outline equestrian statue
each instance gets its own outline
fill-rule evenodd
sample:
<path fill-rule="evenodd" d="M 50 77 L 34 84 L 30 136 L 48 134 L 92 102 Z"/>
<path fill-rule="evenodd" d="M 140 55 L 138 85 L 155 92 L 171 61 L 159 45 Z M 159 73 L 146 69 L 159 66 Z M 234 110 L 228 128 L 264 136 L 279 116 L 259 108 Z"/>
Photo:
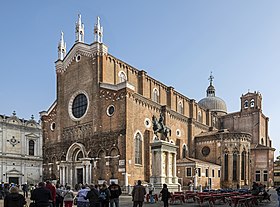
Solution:
<path fill-rule="evenodd" d="M 161 112 L 160 115 L 159 120 L 157 120 L 157 118 L 153 115 L 152 119 L 153 127 L 154 134 L 155 134 L 158 139 L 158 133 L 161 133 L 159 134 L 164 135 L 160 138 L 166 141 L 169 141 L 169 136 L 171 136 L 171 129 L 164 125 L 164 118 L 162 114 Z"/>

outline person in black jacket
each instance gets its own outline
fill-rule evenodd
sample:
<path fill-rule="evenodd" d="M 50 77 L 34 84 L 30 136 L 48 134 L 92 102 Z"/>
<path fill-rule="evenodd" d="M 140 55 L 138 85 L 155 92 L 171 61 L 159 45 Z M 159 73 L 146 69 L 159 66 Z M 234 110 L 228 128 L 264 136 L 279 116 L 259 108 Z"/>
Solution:
<path fill-rule="evenodd" d="M 23 195 L 19 194 L 19 189 L 16 187 L 11 187 L 10 192 L 11 193 L 7 195 L 4 199 L 4 207 L 23 207 L 26 203 L 26 201 Z"/>
<path fill-rule="evenodd" d="M 35 201 L 36 206 L 43 207 L 48 207 L 50 206 L 50 202 L 52 202 L 52 197 L 51 192 L 50 190 L 46 188 L 46 184 L 44 182 L 40 182 L 38 185 L 38 188 L 34 189 L 34 190 L 31 195 L 31 197 L 30 199 Z"/>
<path fill-rule="evenodd" d="M 99 198 L 99 202 L 100 200 L 101 207 L 109 207 L 109 203 L 110 197 L 111 195 L 106 183 L 107 182 L 104 182 L 101 187 L 99 193 L 100 193 Z"/>
<path fill-rule="evenodd" d="M 114 203 L 115 205 L 115 207 L 119 207 L 119 197 L 122 193 L 120 186 L 113 181 L 111 181 L 111 185 L 109 187 L 110 195 L 111 193 L 110 200 L 110 207 L 114 207 Z"/>
<path fill-rule="evenodd" d="M 85 198 L 86 199 L 88 199 L 90 204 L 90 207 L 100 207 L 99 194 L 100 196 L 99 189 L 98 191 L 97 186 L 91 185 L 90 184 L 90 189 L 92 190 L 88 191 L 88 192 Z"/>
<path fill-rule="evenodd" d="M 166 184 L 163 184 L 163 187 L 161 191 L 160 192 L 162 198 L 163 204 L 164 202 L 164 207 L 168 207 L 168 201 L 171 196 L 170 192 L 169 192 Z"/>

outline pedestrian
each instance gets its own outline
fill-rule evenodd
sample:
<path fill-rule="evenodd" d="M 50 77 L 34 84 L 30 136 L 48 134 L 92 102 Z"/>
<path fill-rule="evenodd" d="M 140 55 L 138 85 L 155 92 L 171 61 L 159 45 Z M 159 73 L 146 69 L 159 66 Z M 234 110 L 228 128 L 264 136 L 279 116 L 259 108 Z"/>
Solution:
<path fill-rule="evenodd" d="M 38 187 L 33 190 L 30 199 L 34 201 L 36 205 L 36 206 L 43 207 L 50 207 L 50 201 L 52 201 L 52 197 L 51 192 L 50 190 L 46 188 L 46 186 L 45 182 L 39 182 L 38 185 Z"/>
<path fill-rule="evenodd" d="M 101 194 L 99 195 L 100 205 L 102 207 L 109 207 L 110 194 L 110 192 L 107 186 L 106 182 L 104 182 L 101 187 L 99 193 Z"/>
<path fill-rule="evenodd" d="M 0 185 L 0 199 L 4 199 L 4 183 L 3 181 Z"/>
<path fill-rule="evenodd" d="M 137 183 L 137 185 L 135 185 L 132 191 L 132 195 L 133 207 L 138 207 L 136 206 L 142 207 L 143 205 L 144 199 L 146 192 L 145 188 L 142 184 L 141 186 L 141 180 L 138 180 Z"/>
<path fill-rule="evenodd" d="M 278 197 L 279 204 L 278 207 L 280 207 L 280 185 L 276 190 Z"/>
<path fill-rule="evenodd" d="M 110 200 L 110 207 L 114 207 L 115 204 L 115 207 L 119 207 L 119 197 L 122 193 L 120 186 L 113 181 L 111 181 L 111 183 L 109 187 L 110 195 L 111 193 Z"/>
<path fill-rule="evenodd" d="M 74 197 L 75 197 L 73 192 L 70 187 L 71 186 L 66 186 L 66 190 L 63 195 L 64 199 L 64 201 L 65 207 L 72 207 L 73 205 Z"/>
<path fill-rule="evenodd" d="M 49 182 L 51 181 L 46 181 L 46 188 L 50 190 L 52 196 L 52 200 L 49 202 L 51 203 L 50 207 L 54 207 L 56 202 L 56 188 L 53 183 Z"/>
<path fill-rule="evenodd" d="M 161 191 L 160 192 L 161 197 L 164 204 L 164 207 L 168 207 L 168 201 L 171 196 L 171 193 L 169 192 L 166 184 L 163 184 L 163 187 Z"/>
<path fill-rule="evenodd" d="M 87 193 L 86 198 L 87 199 L 89 200 L 90 206 L 91 207 L 100 207 L 100 203 L 99 198 L 100 194 L 98 189 L 98 185 L 90 185 L 90 191 Z"/>
<path fill-rule="evenodd" d="M 153 194 L 154 188 L 153 184 L 151 182 L 148 186 L 149 196 L 150 203 L 154 203 L 155 202 Z"/>
<path fill-rule="evenodd" d="M 56 207 L 63 207 L 63 192 L 64 194 L 63 186 L 58 183 L 56 185 Z"/>
<path fill-rule="evenodd" d="M 23 194 L 25 198 L 28 198 L 28 189 L 29 187 L 26 181 L 23 185 L 22 183 L 22 188 Z"/>
<path fill-rule="evenodd" d="M 10 188 L 10 185 L 7 183 L 4 184 L 4 190 L 3 188 L 4 193 L 4 197 L 10 194 L 10 190 L 9 192 Z"/>
<path fill-rule="evenodd" d="M 23 207 L 26 203 L 25 197 L 23 195 L 19 194 L 19 190 L 18 187 L 11 187 L 10 192 L 10 194 L 5 197 L 4 202 L 4 207 Z"/>
<path fill-rule="evenodd" d="M 82 187 L 78 192 L 77 197 L 76 195 L 77 201 L 77 207 L 89 207 L 89 202 L 86 198 L 87 193 L 90 191 L 89 187 L 86 185 L 82 185 Z"/>

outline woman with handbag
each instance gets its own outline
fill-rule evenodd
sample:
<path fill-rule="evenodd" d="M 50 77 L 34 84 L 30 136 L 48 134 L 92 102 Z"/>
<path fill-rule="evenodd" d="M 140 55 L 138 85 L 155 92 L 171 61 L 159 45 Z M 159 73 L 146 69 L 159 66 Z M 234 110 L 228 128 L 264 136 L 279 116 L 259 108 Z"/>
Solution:
<path fill-rule="evenodd" d="M 26 203 L 26 201 L 23 195 L 19 194 L 19 189 L 16 187 L 11 187 L 10 192 L 11 193 L 7 195 L 4 199 L 4 207 L 24 207 L 24 206 Z"/>

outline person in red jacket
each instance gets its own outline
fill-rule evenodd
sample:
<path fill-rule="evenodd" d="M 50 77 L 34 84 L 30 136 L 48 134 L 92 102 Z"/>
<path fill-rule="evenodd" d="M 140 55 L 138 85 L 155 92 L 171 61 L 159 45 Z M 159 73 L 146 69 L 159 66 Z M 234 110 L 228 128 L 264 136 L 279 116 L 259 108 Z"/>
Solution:
<path fill-rule="evenodd" d="M 51 192 L 52 198 L 53 200 L 49 202 L 53 204 L 52 205 L 51 207 L 54 207 L 56 203 L 56 188 L 50 181 L 46 181 L 46 188 L 50 190 Z"/>

